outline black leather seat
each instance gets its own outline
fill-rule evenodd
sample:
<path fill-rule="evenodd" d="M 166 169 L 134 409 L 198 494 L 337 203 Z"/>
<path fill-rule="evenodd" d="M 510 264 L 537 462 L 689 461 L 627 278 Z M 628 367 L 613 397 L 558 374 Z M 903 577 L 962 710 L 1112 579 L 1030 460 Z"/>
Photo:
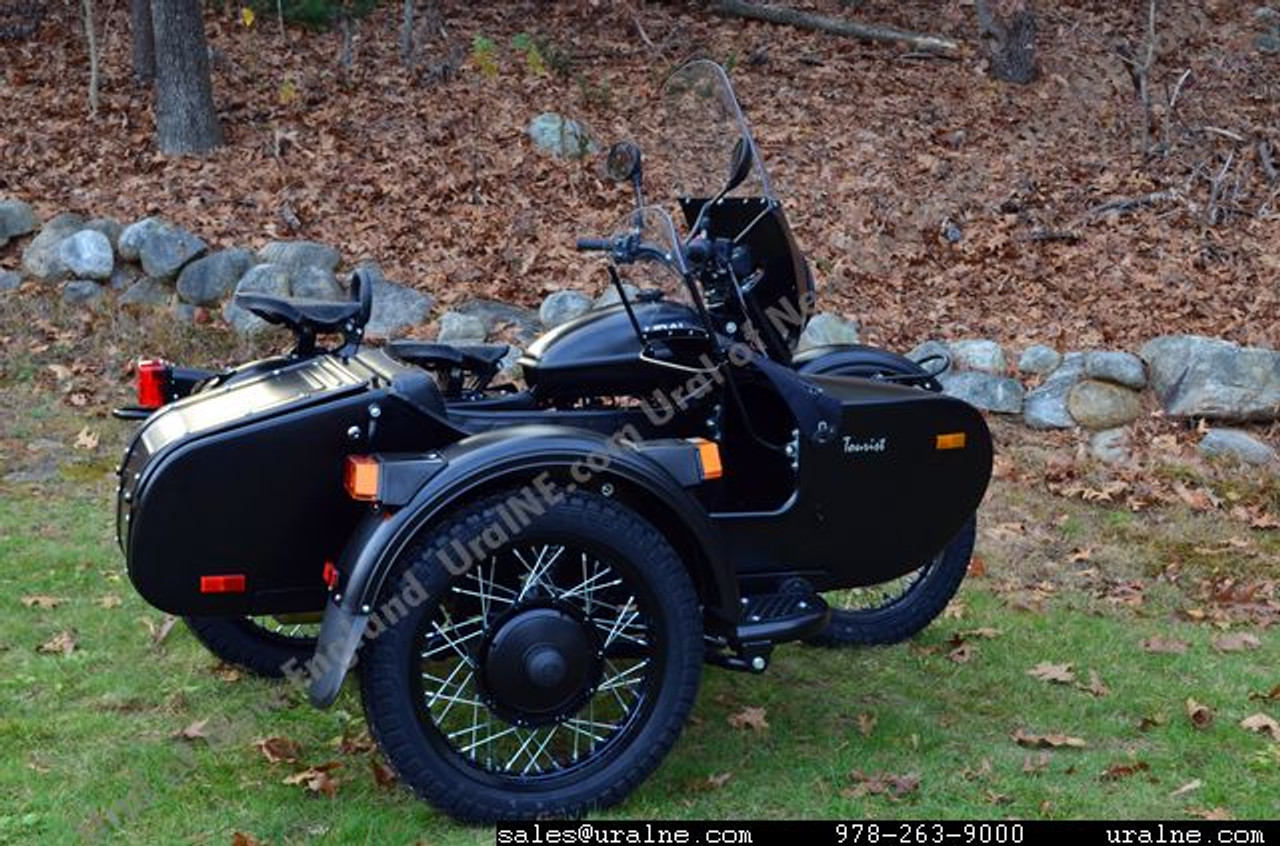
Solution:
<path fill-rule="evenodd" d="M 504 344 L 455 346 L 447 344 L 413 341 L 394 341 L 386 345 L 387 351 L 396 358 L 427 368 L 443 366 L 456 367 L 469 372 L 485 373 L 496 370 L 498 364 L 509 351 L 509 346 Z"/>
<path fill-rule="evenodd" d="M 341 332 L 362 313 L 362 303 L 358 300 L 333 301 L 287 298 L 255 293 L 238 293 L 235 297 L 236 305 L 246 309 L 270 323 L 303 329 L 310 329 L 313 334 L 320 334 Z"/>

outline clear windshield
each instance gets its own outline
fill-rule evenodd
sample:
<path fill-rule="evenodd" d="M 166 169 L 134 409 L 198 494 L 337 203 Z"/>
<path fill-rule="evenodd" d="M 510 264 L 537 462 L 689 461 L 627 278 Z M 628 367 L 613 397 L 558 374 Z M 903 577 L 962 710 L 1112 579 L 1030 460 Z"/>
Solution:
<path fill-rule="evenodd" d="M 752 155 L 752 163 L 746 179 L 727 196 L 750 197 L 772 197 L 769 179 L 727 76 L 720 66 L 708 60 L 696 60 L 683 66 L 669 77 L 663 88 L 657 129 L 660 136 L 645 180 L 652 197 L 676 198 L 685 213 L 690 200 L 705 200 L 716 196 L 728 183 L 737 145 L 744 144 Z"/>
<path fill-rule="evenodd" d="M 617 266 L 622 281 L 638 291 L 662 291 L 666 300 L 692 303 L 682 275 L 686 269 L 675 225 L 668 212 L 657 206 L 646 206 L 628 213 L 619 223 L 612 234 L 615 240 L 627 240 L 636 248 L 634 260 Z M 628 298 L 635 303 L 634 291 L 628 291 Z"/>

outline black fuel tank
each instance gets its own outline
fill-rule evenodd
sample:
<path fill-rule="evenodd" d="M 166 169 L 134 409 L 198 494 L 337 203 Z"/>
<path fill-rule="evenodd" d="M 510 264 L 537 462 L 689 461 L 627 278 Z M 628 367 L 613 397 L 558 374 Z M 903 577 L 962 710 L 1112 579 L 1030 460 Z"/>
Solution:
<path fill-rule="evenodd" d="M 654 363 L 651 358 L 687 366 L 703 366 L 701 358 L 711 351 L 710 341 L 698 314 L 689 306 L 675 302 L 664 300 L 632 304 L 636 319 L 648 342 L 648 352 L 642 358 L 643 346 L 623 304 L 591 311 L 552 330 L 531 344 L 520 360 L 526 384 L 543 396 L 649 395 L 653 390 L 687 381 L 690 374 Z"/>

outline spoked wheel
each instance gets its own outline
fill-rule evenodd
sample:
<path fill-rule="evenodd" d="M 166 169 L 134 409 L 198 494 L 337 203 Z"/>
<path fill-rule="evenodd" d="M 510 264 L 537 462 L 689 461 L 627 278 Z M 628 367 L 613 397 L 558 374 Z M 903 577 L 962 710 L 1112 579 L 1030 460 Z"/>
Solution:
<path fill-rule="evenodd" d="M 185 617 L 184 622 L 200 642 L 213 654 L 224 661 L 237 665 L 265 678 L 281 678 L 284 674 L 283 667 L 293 659 L 302 664 L 313 656 L 320 627 L 319 622 L 304 621 L 294 617 L 280 618 L 269 616 L 246 616 L 242 617 Z"/>
<path fill-rule="evenodd" d="M 967 571 L 975 539 L 976 521 L 971 517 L 960 532 L 939 554 L 919 568 L 889 582 L 866 587 L 826 592 L 822 596 L 831 608 L 831 617 L 827 627 L 808 642 L 828 646 L 872 645 L 891 644 L 906 640 L 927 626 L 940 614 L 956 593 Z"/>
<path fill-rule="evenodd" d="M 362 658 L 362 696 L 370 726 L 392 766 L 413 790 L 457 818 L 480 820 L 576 815 L 620 801 L 655 768 L 677 738 L 695 697 L 702 661 L 701 613 L 690 577 L 669 543 L 648 523 L 626 507 L 591 493 L 570 494 L 458 576 L 442 563 L 502 522 L 498 509 L 502 496 L 468 508 L 408 549 L 400 590 L 418 580 L 431 597 L 366 645 Z"/>

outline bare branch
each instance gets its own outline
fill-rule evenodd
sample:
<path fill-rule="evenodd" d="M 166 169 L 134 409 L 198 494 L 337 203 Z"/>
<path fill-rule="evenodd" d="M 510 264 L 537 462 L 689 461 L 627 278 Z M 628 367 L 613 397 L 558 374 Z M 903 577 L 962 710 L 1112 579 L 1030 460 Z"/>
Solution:
<path fill-rule="evenodd" d="M 788 7 L 766 6 L 740 0 L 718 0 L 712 7 L 715 12 L 723 16 L 757 20 L 800 28 L 821 31 L 861 40 L 904 43 L 918 50 L 958 50 L 961 46 L 957 41 L 941 36 L 904 31 L 889 27 L 856 23 L 848 20 L 796 10 Z"/>

